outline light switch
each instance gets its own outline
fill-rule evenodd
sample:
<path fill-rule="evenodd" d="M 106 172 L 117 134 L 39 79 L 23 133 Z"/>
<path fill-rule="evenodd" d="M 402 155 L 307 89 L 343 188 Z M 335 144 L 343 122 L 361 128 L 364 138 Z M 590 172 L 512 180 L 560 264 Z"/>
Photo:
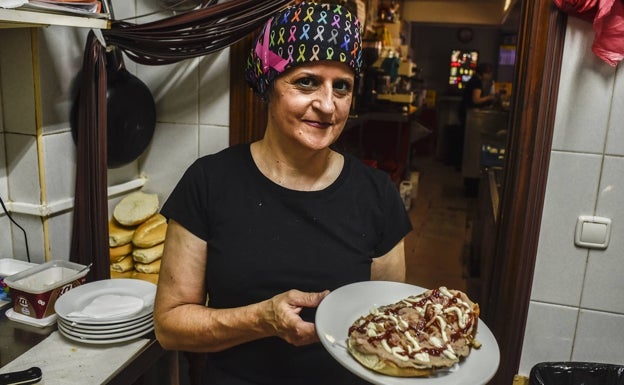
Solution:
<path fill-rule="evenodd" d="M 579 216 L 576 226 L 575 239 L 575 244 L 580 247 L 605 249 L 608 245 L 609 241 L 611 226 L 611 219 L 602 217 L 590 216 Z"/>

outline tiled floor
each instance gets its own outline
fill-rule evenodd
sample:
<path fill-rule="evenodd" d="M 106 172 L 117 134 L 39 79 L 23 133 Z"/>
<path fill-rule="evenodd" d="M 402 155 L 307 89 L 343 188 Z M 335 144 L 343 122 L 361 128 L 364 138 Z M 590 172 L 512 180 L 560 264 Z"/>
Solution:
<path fill-rule="evenodd" d="M 467 287 L 463 264 L 464 253 L 469 244 L 471 219 L 476 199 L 465 197 L 462 175 L 453 167 L 428 157 L 415 159 L 412 164 L 412 170 L 419 172 L 417 195 L 413 200 L 409 214 L 414 229 L 406 238 L 406 252 L 407 282 L 421 287 L 432 288 L 441 286 L 466 291 Z"/>

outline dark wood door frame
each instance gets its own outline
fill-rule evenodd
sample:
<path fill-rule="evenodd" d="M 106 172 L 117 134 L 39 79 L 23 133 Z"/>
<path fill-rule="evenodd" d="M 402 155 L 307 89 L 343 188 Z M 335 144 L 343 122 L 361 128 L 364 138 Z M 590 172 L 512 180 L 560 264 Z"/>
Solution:
<path fill-rule="evenodd" d="M 511 384 L 514 376 L 518 371 L 530 298 L 551 147 L 564 37 L 567 17 L 553 5 L 552 0 L 521 0 L 521 23 L 518 35 L 518 44 L 509 139 L 502 194 L 500 215 L 490 296 L 483 305 L 484 313 L 482 317 L 497 339 L 501 352 L 501 362 L 497 373 L 490 383 L 505 385 Z M 261 138 L 266 120 L 266 106 L 249 90 L 242 76 L 251 40 L 246 39 L 231 48 L 230 113 L 230 145 L 248 142 Z"/>
<path fill-rule="evenodd" d="M 247 84 L 243 75 L 245 70 L 249 52 L 253 38 L 251 35 L 230 47 L 230 132 L 229 136 L 230 140 L 230 145 L 241 143 L 249 143 L 259 139 L 263 136 L 266 124 L 267 116 L 267 110 L 266 105 L 251 89 Z"/>
<path fill-rule="evenodd" d="M 484 320 L 496 336 L 501 352 L 501 365 L 491 384 L 511 384 L 514 376 L 518 372 L 530 299 L 551 148 L 564 38 L 567 18 L 553 4 L 552 0 L 523 0 L 514 85 L 515 90 L 511 119 L 510 135 L 503 187 L 491 291 Z"/>

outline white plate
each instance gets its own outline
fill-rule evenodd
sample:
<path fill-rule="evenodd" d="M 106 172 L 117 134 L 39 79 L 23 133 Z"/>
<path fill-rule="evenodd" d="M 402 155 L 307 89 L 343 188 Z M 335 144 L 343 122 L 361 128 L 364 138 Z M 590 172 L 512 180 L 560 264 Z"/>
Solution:
<path fill-rule="evenodd" d="M 63 326 L 64 328 L 68 330 L 76 333 L 80 333 L 91 336 L 106 335 L 115 334 L 139 329 L 144 326 L 149 324 L 153 324 L 153 320 L 152 317 L 147 317 L 139 322 L 134 322 L 131 324 L 118 324 L 121 326 L 111 329 L 89 329 L 77 326 L 62 319 L 58 318 L 58 324 Z"/>
<path fill-rule="evenodd" d="M 82 338 L 73 336 L 66 333 L 61 329 L 59 329 L 60 334 L 69 339 L 74 341 L 83 343 L 88 344 L 93 344 L 100 345 L 117 343 L 129 341 L 140 337 L 147 334 L 153 330 L 153 326 L 145 330 L 128 336 L 117 338 L 99 340 L 87 339 Z"/>
<path fill-rule="evenodd" d="M 403 378 L 389 376 L 377 373 L 364 367 L 351 356 L 347 350 L 346 343 L 349 328 L 358 317 L 368 314 L 371 308 L 394 303 L 408 296 L 422 294 L 426 289 L 417 286 L 394 282 L 380 281 L 367 281 L 350 284 L 336 289 L 323 299 L 316 312 L 316 329 L 322 344 L 337 361 L 347 369 L 356 375 L 374 384 L 381 385 L 452 385 L 468 384 L 475 385 L 484 384 L 494 376 L 499 365 L 500 355 L 498 345 L 492 333 L 483 322 L 479 320 L 477 339 L 482 345 L 480 349 L 473 349 L 470 355 L 452 370 L 440 373 L 428 378 Z"/>
<path fill-rule="evenodd" d="M 136 328 L 129 330 L 106 334 L 100 334 L 96 335 L 78 332 L 71 330 L 64 325 L 60 323 L 57 325 L 59 330 L 65 334 L 86 341 L 96 341 L 116 339 L 138 334 L 143 332 L 149 329 L 150 331 L 153 327 L 153 322 L 150 321 Z"/>
<path fill-rule="evenodd" d="M 59 317 L 58 320 L 59 323 L 63 323 L 64 325 L 76 330 L 93 333 L 101 332 L 104 333 L 109 333 L 112 331 L 117 331 L 123 328 L 131 327 L 137 324 L 143 323 L 153 318 L 153 314 L 150 313 L 145 316 L 140 318 L 121 323 L 109 324 L 99 324 L 95 325 L 89 324 L 83 324 L 75 321 L 71 319 L 66 319 Z"/>
<path fill-rule="evenodd" d="M 153 311 L 153 302 L 156 291 L 156 285 L 150 282 L 134 279 L 126 279 L 120 278 L 90 282 L 72 289 L 59 298 L 55 304 L 55 311 L 59 317 L 67 320 L 76 321 L 82 324 L 114 324 L 127 322 L 129 320 L 141 318 Z M 131 316 L 121 317 L 97 318 L 74 318 L 68 317 L 69 313 L 82 310 L 97 297 L 110 294 L 133 296 L 143 299 L 145 303 L 144 309 Z"/>

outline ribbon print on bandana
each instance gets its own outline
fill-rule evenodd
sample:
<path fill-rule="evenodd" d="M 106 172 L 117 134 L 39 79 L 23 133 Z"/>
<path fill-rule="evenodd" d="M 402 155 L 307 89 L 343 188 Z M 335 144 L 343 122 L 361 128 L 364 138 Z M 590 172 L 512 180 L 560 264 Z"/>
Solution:
<path fill-rule="evenodd" d="M 346 6 L 331 4 L 323 4 L 305 1 L 298 4 L 290 6 L 275 14 L 273 18 L 269 19 L 261 32 L 257 37 L 247 63 L 246 79 L 252 88 L 263 96 L 274 78 L 292 66 L 310 62 L 328 60 L 338 61 L 348 64 L 358 77 L 362 65 L 360 21 L 354 16 Z"/>

